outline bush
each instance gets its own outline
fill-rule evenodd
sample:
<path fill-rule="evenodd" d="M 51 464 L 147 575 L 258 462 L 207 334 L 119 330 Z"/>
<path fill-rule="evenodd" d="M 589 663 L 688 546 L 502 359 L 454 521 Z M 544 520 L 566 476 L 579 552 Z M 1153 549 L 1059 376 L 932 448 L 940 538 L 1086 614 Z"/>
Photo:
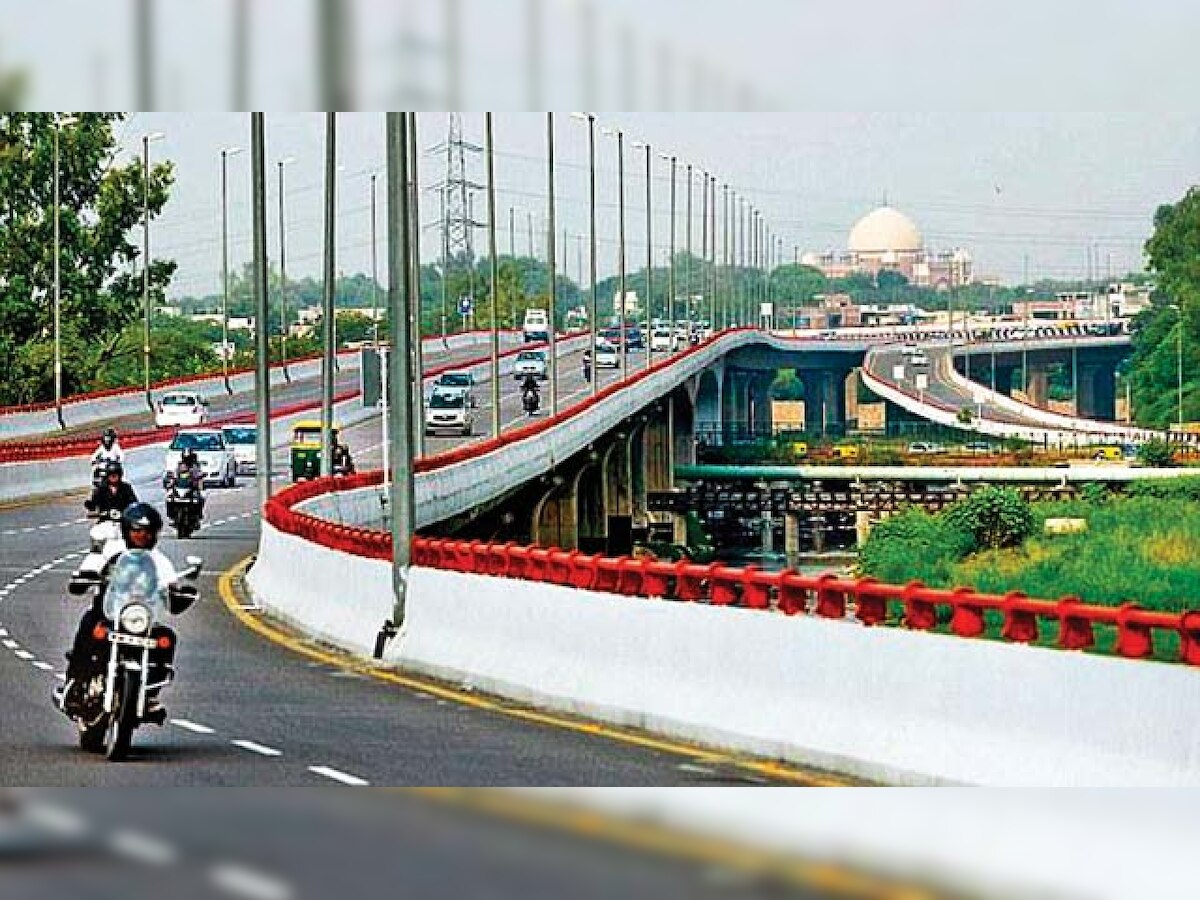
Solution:
<path fill-rule="evenodd" d="M 1103 505 L 1108 502 L 1112 496 L 1108 488 L 1105 484 L 1097 483 L 1089 483 L 1082 486 L 1079 492 L 1079 497 L 1084 503 L 1095 506 Z"/>
<path fill-rule="evenodd" d="M 1185 477 L 1177 479 L 1161 480 L 1145 480 L 1132 482 L 1128 487 L 1126 492 L 1131 499 L 1142 498 L 1149 498 L 1161 500 L 1177 500 L 1189 502 L 1200 502 L 1200 477 Z"/>
<path fill-rule="evenodd" d="M 958 422 L 965 425 L 971 425 L 974 420 L 974 411 L 969 407 L 964 407 L 959 410 L 957 417 Z"/>
<path fill-rule="evenodd" d="M 1141 445 L 1138 449 L 1138 461 L 1144 466 L 1154 468 L 1168 468 L 1174 463 L 1173 452 L 1169 444 L 1163 440 L 1153 439 Z"/>
<path fill-rule="evenodd" d="M 949 522 L 942 516 L 932 515 L 919 508 L 910 508 L 882 522 L 873 529 L 859 553 L 859 568 L 865 574 L 889 583 L 905 583 L 915 578 L 930 583 L 946 582 L 953 566 L 971 551 L 973 544 L 972 536 Z"/>
<path fill-rule="evenodd" d="M 985 486 L 947 510 L 945 516 L 948 522 L 957 529 L 973 536 L 974 549 L 1001 549 L 1018 546 L 1036 531 L 1036 518 L 1030 505 L 1014 489 Z"/>

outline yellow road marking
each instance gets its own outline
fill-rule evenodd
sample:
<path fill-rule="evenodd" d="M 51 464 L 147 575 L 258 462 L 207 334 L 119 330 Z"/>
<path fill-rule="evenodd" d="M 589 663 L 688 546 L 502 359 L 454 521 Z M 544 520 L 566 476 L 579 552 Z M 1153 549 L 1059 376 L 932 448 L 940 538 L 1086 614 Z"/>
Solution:
<path fill-rule="evenodd" d="M 930 900 L 938 895 L 924 888 L 894 882 L 828 862 L 806 860 L 784 852 L 761 849 L 730 839 L 677 829 L 673 826 L 572 804 L 571 800 L 545 800 L 531 791 L 518 790 L 447 788 L 392 788 L 390 792 L 409 795 L 444 806 L 461 809 L 529 827 L 555 831 L 647 854 L 671 858 L 694 864 L 725 868 L 740 875 L 781 885 L 821 891 L 840 896 L 877 898 L 881 900 Z"/>
<path fill-rule="evenodd" d="M 218 588 L 222 601 L 231 614 L 250 630 L 269 641 L 315 661 L 473 709 L 497 714 L 521 721 L 605 739 L 639 748 L 687 758 L 688 762 L 727 767 L 798 785 L 817 787 L 853 787 L 857 782 L 790 766 L 782 762 L 715 752 L 708 749 L 598 723 L 576 720 L 555 714 L 513 705 L 500 700 L 459 690 L 415 676 L 381 668 L 346 654 L 320 648 L 269 623 L 245 610 L 235 592 L 234 583 L 248 569 L 253 557 L 247 557 L 219 575 Z"/>

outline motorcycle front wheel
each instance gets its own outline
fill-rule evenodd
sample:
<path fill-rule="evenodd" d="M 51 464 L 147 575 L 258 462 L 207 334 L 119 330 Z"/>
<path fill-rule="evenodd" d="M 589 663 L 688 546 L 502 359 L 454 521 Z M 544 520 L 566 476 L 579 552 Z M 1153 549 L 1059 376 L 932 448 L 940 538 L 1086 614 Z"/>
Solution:
<path fill-rule="evenodd" d="M 104 744 L 104 749 L 107 760 L 111 762 L 118 762 L 125 759 L 131 746 L 132 736 L 137 724 L 137 701 L 140 682 L 135 677 L 125 676 L 120 678 L 117 688 L 117 707 L 109 719 Z"/>

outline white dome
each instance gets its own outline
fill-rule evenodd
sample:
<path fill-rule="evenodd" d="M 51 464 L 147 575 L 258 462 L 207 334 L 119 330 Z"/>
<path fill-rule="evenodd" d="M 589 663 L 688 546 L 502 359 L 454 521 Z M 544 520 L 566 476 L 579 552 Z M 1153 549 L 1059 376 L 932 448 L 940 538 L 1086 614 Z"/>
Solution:
<path fill-rule="evenodd" d="M 857 223 L 850 234 L 848 248 L 851 252 L 863 254 L 908 253 L 922 251 L 924 244 L 923 239 L 915 224 L 906 216 L 891 207 L 886 206 L 875 210 Z"/>

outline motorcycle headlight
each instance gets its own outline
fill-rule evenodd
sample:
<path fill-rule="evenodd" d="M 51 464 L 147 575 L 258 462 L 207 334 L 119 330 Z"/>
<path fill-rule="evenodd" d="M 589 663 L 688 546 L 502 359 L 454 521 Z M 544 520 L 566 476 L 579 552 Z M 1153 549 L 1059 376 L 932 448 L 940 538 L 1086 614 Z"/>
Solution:
<path fill-rule="evenodd" d="M 132 634 L 144 634 L 149 630 L 151 622 L 151 612 L 145 605 L 138 603 L 127 605 L 120 613 L 120 624 L 122 629 Z"/>

